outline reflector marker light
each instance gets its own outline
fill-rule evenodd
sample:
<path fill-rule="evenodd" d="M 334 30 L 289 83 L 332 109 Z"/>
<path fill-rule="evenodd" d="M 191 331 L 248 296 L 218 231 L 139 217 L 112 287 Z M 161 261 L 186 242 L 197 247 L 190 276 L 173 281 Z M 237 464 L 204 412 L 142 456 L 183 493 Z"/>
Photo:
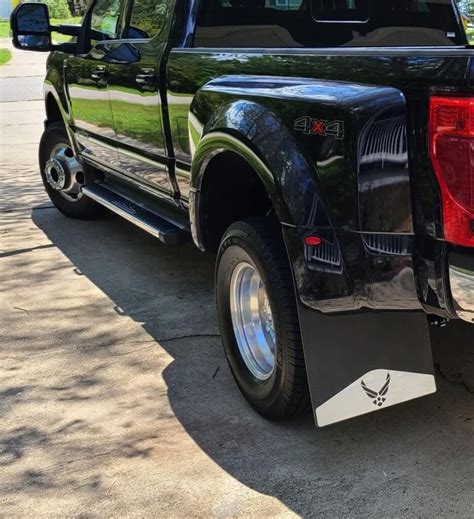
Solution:
<path fill-rule="evenodd" d="M 321 238 L 317 236 L 312 235 L 310 236 L 306 236 L 304 239 L 304 241 L 305 245 L 310 246 L 314 246 L 312 247 L 318 246 L 322 244 L 322 240 Z"/>

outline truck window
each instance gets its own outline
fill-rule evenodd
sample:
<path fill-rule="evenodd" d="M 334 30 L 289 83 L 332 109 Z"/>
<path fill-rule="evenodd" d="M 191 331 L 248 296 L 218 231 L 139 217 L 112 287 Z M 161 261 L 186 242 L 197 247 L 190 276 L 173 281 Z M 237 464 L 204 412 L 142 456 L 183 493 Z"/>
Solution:
<path fill-rule="evenodd" d="M 119 28 L 119 23 L 122 0 L 97 0 L 97 1 L 92 9 L 91 24 L 92 36 L 93 41 L 98 41 L 118 38 Z"/>
<path fill-rule="evenodd" d="M 451 0 L 226 0 L 202 0 L 199 14 L 194 43 L 195 47 L 233 48 L 300 47 L 314 48 L 323 47 L 394 47 L 467 45 L 466 37 L 457 17 Z"/>
<path fill-rule="evenodd" d="M 168 18 L 171 6 L 171 0 L 134 0 L 130 17 L 130 21 L 124 35 L 127 38 L 152 38 L 160 34 Z"/>
<path fill-rule="evenodd" d="M 319 22 L 359 22 L 364 23 L 368 21 L 369 15 L 368 0 L 335 0 L 331 1 L 319 0 L 314 0 L 311 5 L 313 18 Z"/>

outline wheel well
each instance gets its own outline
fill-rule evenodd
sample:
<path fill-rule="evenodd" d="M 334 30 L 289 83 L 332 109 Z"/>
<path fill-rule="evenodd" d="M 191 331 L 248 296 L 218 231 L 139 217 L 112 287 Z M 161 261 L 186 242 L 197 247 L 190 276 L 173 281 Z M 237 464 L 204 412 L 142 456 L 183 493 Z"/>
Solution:
<path fill-rule="evenodd" d="M 49 124 L 55 122 L 62 122 L 63 120 L 59 107 L 55 99 L 52 94 L 48 94 L 46 101 L 46 109 L 47 123 Z"/>
<path fill-rule="evenodd" d="M 248 218 L 270 214 L 274 212 L 273 204 L 263 183 L 255 171 L 244 158 L 233 152 L 222 152 L 211 160 L 206 169 L 201 186 L 200 221 L 200 238 L 205 250 L 216 251 L 225 231 L 232 223 Z"/>

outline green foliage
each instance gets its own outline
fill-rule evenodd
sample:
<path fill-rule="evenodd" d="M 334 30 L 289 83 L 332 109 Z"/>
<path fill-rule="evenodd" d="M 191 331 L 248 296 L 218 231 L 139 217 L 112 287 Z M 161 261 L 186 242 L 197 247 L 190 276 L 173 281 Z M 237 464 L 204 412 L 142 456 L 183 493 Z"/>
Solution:
<path fill-rule="evenodd" d="M 65 24 L 80 25 L 82 21 L 82 17 L 78 16 L 74 17 L 75 16 L 67 18 L 60 19 L 56 19 L 52 17 L 50 19 L 50 23 L 53 25 Z"/>
<path fill-rule="evenodd" d="M 9 20 L 8 20 L 1 18 L 0 19 L 0 38 L 9 38 L 10 27 Z"/>
<path fill-rule="evenodd" d="M 11 51 L 7 49 L 0 49 L 0 65 L 3 65 L 10 61 L 10 60 L 12 56 Z"/>
<path fill-rule="evenodd" d="M 114 117 L 117 133 L 146 144 L 159 144 L 162 138 L 160 130 L 157 124 L 157 106 L 153 105 L 143 105 L 121 101 L 114 101 Z M 110 124 L 110 106 L 109 101 L 82 99 L 75 100 L 73 109 L 75 117 L 87 121 L 95 126 L 107 128 Z"/>
<path fill-rule="evenodd" d="M 457 3 L 461 12 L 466 15 L 470 17 L 472 21 L 474 18 L 474 0 L 457 0 Z"/>
<path fill-rule="evenodd" d="M 70 18 L 71 14 L 67 0 L 44 0 L 48 7 L 50 18 L 55 18 L 60 20 Z"/>
<path fill-rule="evenodd" d="M 90 2 L 89 0 L 67 0 L 69 5 L 70 10 L 73 16 L 78 17 L 82 17 L 85 13 L 87 9 Z"/>
<path fill-rule="evenodd" d="M 91 26 L 93 30 L 100 32 L 111 38 L 117 37 L 117 28 L 120 12 L 120 7 L 121 5 L 119 0 L 99 0 L 95 5 L 92 11 L 92 17 Z"/>
<path fill-rule="evenodd" d="M 468 37 L 470 41 L 471 45 L 474 45 L 474 29 L 468 29 L 467 32 Z"/>
<path fill-rule="evenodd" d="M 156 0 L 136 0 L 134 4 L 130 25 L 146 33 L 150 38 L 160 33 L 168 17 L 168 7 L 169 1 L 165 0 L 158 1 Z"/>

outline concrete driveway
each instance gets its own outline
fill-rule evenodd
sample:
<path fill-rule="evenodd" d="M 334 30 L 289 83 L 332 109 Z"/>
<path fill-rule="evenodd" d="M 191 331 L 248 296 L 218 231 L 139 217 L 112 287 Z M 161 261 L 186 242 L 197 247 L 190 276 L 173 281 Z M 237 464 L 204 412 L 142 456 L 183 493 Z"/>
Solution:
<path fill-rule="evenodd" d="M 15 52 L 12 64 L 1 68 L 0 284 L 0 515 L 5 517 L 44 516 L 283 517 L 474 517 L 474 401 L 465 367 L 472 356 L 472 328 L 459 326 L 436 335 L 437 357 L 443 360 L 445 376 L 438 376 L 439 392 L 434 396 L 319 431 L 314 428 L 311 416 L 286 424 L 268 424 L 248 407 L 231 379 L 220 345 L 214 307 L 212 274 L 213 258 L 199 254 L 193 247 L 163 248 L 156 240 L 113 216 L 93 223 L 68 220 L 53 208 L 43 192 L 37 168 L 37 145 L 42 129 L 41 79 L 45 58 L 42 54 Z"/>

